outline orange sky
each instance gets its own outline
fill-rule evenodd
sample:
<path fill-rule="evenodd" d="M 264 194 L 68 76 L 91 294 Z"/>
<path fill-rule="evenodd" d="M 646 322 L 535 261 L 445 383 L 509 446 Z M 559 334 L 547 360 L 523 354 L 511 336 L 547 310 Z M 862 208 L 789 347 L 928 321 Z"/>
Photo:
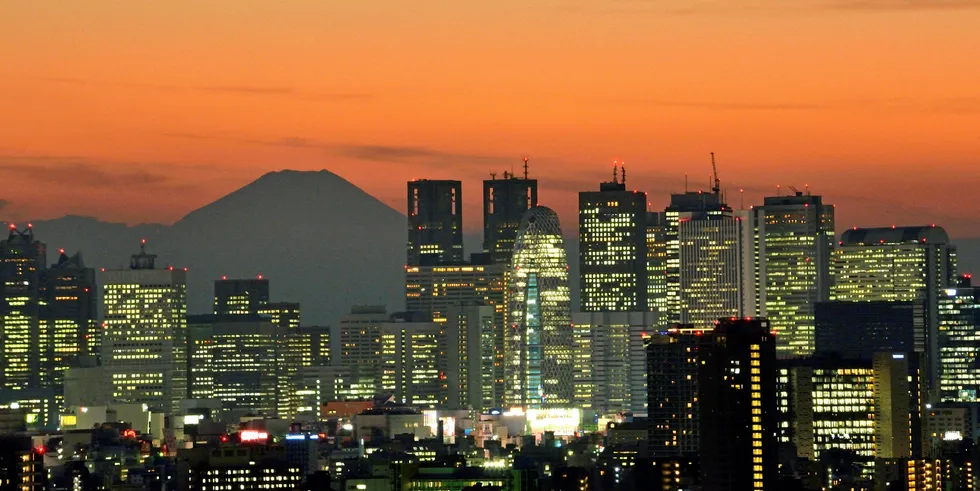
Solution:
<path fill-rule="evenodd" d="M 647 190 L 656 209 L 666 205 L 668 190 L 682 191 L 685 171 L 701 187 L 710 174 L 709 151 L 717 152 L 723 183 L 733 195 L 744 186 L 747 206 L 781 185 L 808 185 L 838 207 L 838 226 L 940 223 L 956 236 L 978 236 L 975 165 L 980 152 L 980 0 L 557 0 L 447 1 L 231 0 L 148 2 L 77 0 L 70 2 L 8 2 L 0 20 L 0 218 L 49 218 L 71 213 L 129 222 L 170 222 L 269 171 L 285 168 L 333 170 L 401 211 L 406 180 L 418 177 L 464 179 L 468 229 L 479 226 L 480 179 L 531 156 L 533 175 L 541 180 L 543 203 L 557 208 L 567 228 L 574 229 L 576 192 L 608 178 L 612 159 L 626 160 L 631 187 Z"/>

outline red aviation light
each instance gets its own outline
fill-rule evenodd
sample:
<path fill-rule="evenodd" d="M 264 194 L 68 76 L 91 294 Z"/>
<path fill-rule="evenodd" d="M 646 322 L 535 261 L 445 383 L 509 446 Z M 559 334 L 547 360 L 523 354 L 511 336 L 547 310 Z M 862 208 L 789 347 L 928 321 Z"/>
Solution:
<path fill-rule="evenodd" d="M 45 447 L 43 446 L 38 446 L 34 448 L 34 452 L 40 455 L 44 455 L 46 451 Z"/>
<path fill-rule="evenodd" d="M 65 254 L 65 249 L 63 248 L 59 248 L 59 254 Z"/>
<path fill-rule="evenodd" d="M 27 228 L 29 229 L 33 228 L 33 224 L 32 223 L 28 223 Z"/>
<path fill-rule="evenodd" d="M 257 277 L 258 280 L 262 280 L 263 279 L 263 275 L 262 274 L 258 274 Z"/>
<path fill-rule="evenodd" d="M 224 274 L 221 278 L 221 280 L 227 280 L 227 276 L 225 275 Z"/>

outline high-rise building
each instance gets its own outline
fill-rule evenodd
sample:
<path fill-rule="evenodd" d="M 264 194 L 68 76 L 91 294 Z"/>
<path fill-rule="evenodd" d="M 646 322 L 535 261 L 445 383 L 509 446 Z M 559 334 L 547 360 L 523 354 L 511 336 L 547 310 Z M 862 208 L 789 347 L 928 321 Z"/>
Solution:
<path fill-rule="evenodd" d="M 649 334 L 656 329 L 654 315 L 650 312 L 594 312 L 594 313 L 572 313 L 575 399 L 575 406 L 599 416 L 630 412 L 637 416 L 647 414 L 647 370 L 644 343 Z"/>
<path fill-rule="evenodd" d="M 459 374 L 455 386 L 451 387 L 449 407 L 468 408 L 483 412 L 492 408 L 499 408 L 502 401 L 502 394 L 497 393 L 495 362 L 497 361 L 495 341 L 497 315 L 493 306 L 476 305 L 454 307 L 449 310 L 445 327 L 447 336 L 454 338 L 449 340 L 449 346 L 458 348 L 448 352 L 449 364 L 456 367 Z"/>
<path fill-rule="evenodd" d="M 832 302 L 819 302 L 815 307 L 815 355 L 835 355 L 849 357 L 869 357 L 873 353 L 886 351 L 923 353 L 925 349 L 925 311 L 921 301 L 892 302 L 888 301 L 856 302 Z"/>
<path fill-rule="evenodd" d="M 698 350 L 698 397 L 700 417 L 700 459 L 703 489 L 776 489 L 777 451 L 776 444 L 777 421 L 775 340 L 765 319 L 721 320 L 714 330 L 699 337 Z"/>
<path fill-rule="evenodd" d="M 66 369 L 79 365 L 80 360 L 85 357 L 97 358 L 101 349 L 101 330 L 97 320 L 97 295 L 94 269 L 86 268 L 79 252 L 70 257 L 61 249 L 58 261 L 43 272 L 42 286 L 43 290 L 40 312 L 41 331 L 49 338 L 48 344 L 50 352 L 44 369 L 59 399 L 63 396 L 64 378 Z"/>
<path fill-rule="evenodd" d="M 749 246 L 748 234 L 751 228 L 745 218 L 747 214 L 734 215 L 727 208 L 718 213 L 704 213 L 681 219 L 678 228 L 679 255 L 680 319 L 683 324 L 692 324 L 700 328 L 710 328 L 718 318 L 739 317 L 752 314 L 752 310 L 746 311 L 745 287 L 752 283 L 747 281 L 746 250 Z"/>
<path fill-rule="evenodd" d="M 875 418 L 875 457 L 879 459 L 901 459 L 922 455 L 922 420 L 921 416 L 922 396 L 920 358 L 916 353 L 895 353 L 879 352 L 872 356 L 875 382 L 875 399 L 877 403 Z"/>
<path fill-rule="evenodd" d="M 407 206 L 408 230 L 407 266 L 459 263 L 463 261 L 462 218 L 462 187 L 460 181 L 422 179 L 408 182 Z"/>
<path fill-rule="evenodd" d="M 450 407 L 451 393 L 455 392 L 458 400 L 459 366 L 451 363 L 449 353 L 458 352 L 458 336 L 450 336 L 444 326 L 434 322 L 410 317 L 406 319 L 394 314 L 391 321 L 381 324 L 381 384 L 384 391 L 392 394 L 396 401 L 407 405 L 432 409 Z"/>
<path fill-rule="evenodd" d="M 852 452 L 856 463 L 862 466 L 868 478 L 872 475 L 875 452 L 875 416 L 878 405 L 875 400 L 875 378 L 871 360 L 847 359 L 836 357 L 793 360 L 788 368 L 788 397 L 791 402 L 792 426 L 792 441 L 799 457 L 805 457 L 811 460 L 820 460 L 822 453 L 833 450 Z"/>
<path fill-rule="evenodd" d="M 524 216 L 515 246 L 507 290 L 508 311 L 505 353 L 505 400 L 508 405 L 524 408 L 569 407 L 573 396 L 570 303 L 570 293 L 568 283 L 568 267 L 558 215 L 552 210 L 541 206 L 530 209 Z"/>
<path fill-rule="evenodd" d="M 646 355 L 648 398 L 648 435 L 649 455 L 654 458 L 692 456 L 698 453 L 700 443 L 699 434 L 698 365 L 698 341 L 703 332 L 687 325 L 652 332 L 646 347 Z"/>
<path fill-rule="evenodd" d="M 342 316 L 331 336 L 331 341 L 336 347 L 334 351 L 337 355 L 334 364 L 343 367 L 349 367 L 359 373 L 362 378 L 378 380 L 380 384 L 381 356 L 381 328 L 384 323 L 388 322 L 389 316 L 384 306 L 353 306 L 349 314 Z M 376 392 L 380 390 L 380 385 L 374 388 Z"/>
<path fill-rule="evenodd" d="M 835 283 L 832 292 L 832 300 L 861 302 L 880 301 L 900 302 L 907 301 L 921 301 L 925 309 L 925 339 L 924 380 L 930 400 L 937 400 L 939 366 L 938 333 L 938 304 L 940 295 L 956 284 L 956 251 L 942 227 L 931 226 L 862 229 L 854 228 L 843 233 L 834 257 Z"/>
<path fill-rule="evenodd" d="M 938 344 L 941 370 L 940 377 L 940 396 L 943 401 L 971 402 L 980 402 L 980 339 L 977 334 L 980 329 L 980 287 L 973 287 L 971 275 L 962 275 L 956 288 L 947 288 L 939 300 L 938 311 Z"/>
<path fill-rule="evenodd" d="M 600 183 L 599 191 L 579 192 L 579 250 L 580 300 L 581 310 L 585 312 L 619 311 L 628 312 L 647 311 L 648 297 L 646 207 L 647 197 L 645 193 L 625 190 L 625 178 L 619 183 L 614 170 L 614 181 Z"/>
<path fill-rule="evenodd" d="M 668 264 L 667 225 L 665 212 L 648 212 L 646 229 L 647 255 L 647 308 L 655 314 L 655 325 L 659 328 L 664 328 L 670 324 L 670 304 L 668 294 L 668 277 L 667 272 Z"/>
<path fill-rule="evenodd" d="M 175 356 L 175 337 L 180 338 L 186 327 L 186 270 L 172 267 L 155 268 L 155 255 L 146 253 L 144 240 L 140 252 L 132 256 L 129 269 L 104 271 L 101 276 L 103 293 L 104 329 L 102 360 L 110 380 L 113 399 L 118 402 L 143 403 L 165 412 L 176 412 L 179 399 L 186 393 L 185 361 Z"/>
<path fill-rule="evenodd" d="M 40 317 L 42 274 L 46 267 L 46 245 L 34 238 L 33 229 L 30 225 L 23 230 L 19 230 L 11 223 L 8 239 L 0 242 L 0 330 L 0 388 L 15 390 L 40 387 L 50 385 L 42 368 L 48 363 L 49 349 L 47 336 L 41 332 Z"/>
<path fill-rule="evenodd" d="M 223 409 L 267 415 L 282 415 L 283 402 L 279 399 L 290 396 L 282 387 L 282 362 L 284 347 L 282 341 L 284 337 L 283 328 L 257 316 L 247 316 L 219 318 L 212 326 L 210 350 L 212 389 L 211 398 L 221 400 Z"/>
<path fill-rule="evenodd" d="M 527 162 L 525 158 L 525 172 L 522 179 L 504 171 L 504 179 L 497 179 L 495 175 L 489 180 L 483 180 L 483 206 L 484 228 L 483 251 L 490 254 L 493 263 L 507 265 L 510 261 L 521 220 L 527 210 L 538 205 L 538 197 L 537 180 L 527 178 Z"/>
<path fill-rule="evenodd" d="M 814 307 L 816 303 L 829 300 L 831 287 L 831 257 L 835 237 L 834 206 L 823 204 L 821 197 L 798 192 L 789 196 L 766 197 L 763 206 L 753 208 L 755 224 L 758 312 L 769 320 L 772 330 L 777 333 L 777 354 L 781 357 L 807 357 L 815 350 L 814 331 Z"/>
<path fill-rule="evenodd" d="M 664 212 L 662 224 L 666 253 L 666 271 L 665 276 L 668 319 L 669 324 L 678 324 L 681 318 L 680 253 L 679 225 L 682 220 L 687 220 L 707 215 L 721 215 L 730 212 L 730 208 L 721 202 L 720 193 L 706 193 L 699 191 L 671 195 L 671 202 Z"/>
<path fill-rule="evenodd" d="M 213 312 L 217 315 L 246 314 L 255 314 L 270 302 L 270 294 L 269 281 L 261 277 L 253 279 L 228 279 L 224 277 L 214 282 L 214 305 Z"/>

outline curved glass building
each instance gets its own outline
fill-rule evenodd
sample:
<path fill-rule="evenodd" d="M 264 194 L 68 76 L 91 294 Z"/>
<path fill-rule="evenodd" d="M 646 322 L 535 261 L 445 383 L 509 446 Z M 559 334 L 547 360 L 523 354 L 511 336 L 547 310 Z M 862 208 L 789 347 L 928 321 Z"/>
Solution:
<path fill-rule="evenodd" d="M 525 213 L 515 242 L 508 285 L 508 312 L 505 352 L 505 394 L 507 405 L 526 408 L 570 407 L 573 392 L 572 367 L 572 329 L 570 321 L 570 294 L 568 280 L 568 267 L 558 215 L 548 207 L 533 207 Z"/>

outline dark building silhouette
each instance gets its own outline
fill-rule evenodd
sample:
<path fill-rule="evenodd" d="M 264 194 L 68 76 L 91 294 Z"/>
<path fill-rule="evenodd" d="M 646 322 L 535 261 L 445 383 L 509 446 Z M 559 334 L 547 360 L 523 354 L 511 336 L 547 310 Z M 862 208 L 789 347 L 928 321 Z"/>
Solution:
<path fill-rule="evenodd" d="M 408 181 L 407 205 L 408 233 L 407 265 L 411 266 L 450 263 L 458 263 L 463 261 L 462 182 L 451 180 L 423 180 Z"/>
<path fill-rule="evenodd" d="M 619 181 L 614 170 L 614 181 L 600 183 L 600 191 L 579 192 L 579 230 L 580 300 L 581 310 L 587 312 L 620 311 L 646 311 L 648 302 L 647 243 L 647 193 L 627 190 L 625 184 L 625 168 L 622 169 L 623 179 Z"/>
<path fill-rule="evenodd" d="M 509 264 L 521 220 L 527 211 L 538 204 L 538 184 L 536 179 L 527 179 L 527 163 L 525 159 L 525 175 L 521 178 L 505 172 L 503 179 L 497 179 L 495 174 L 492 179 L 483 181 L 483 208 L 484 228 L 483 251 L 489 253 L 494 263 Z"/>
<path fill-rule="evenodd" d="M 0 388 L 9 389 L 36 388 L 46 384 L 42 367 L 42 349 L 43 343 L 40 325 L 40 303 L 43 278 L 42 274 L 46 267 L 46 245 L 34 238 L 33 229 L 30 225 L 23 230 L 19 230 L 12 223 L 7 240 L 0 242 L 0 330 L 3 334 L 0 338 Z"/>
<path fill-rule="evenodd" d="M 774 489 L 777 476 L 777 422 L 775 336 L 770 332 L 767 319 L 732 319 L 721 321 L 714 330 L 699 337 L 698 350 L 698 400 L 700 404 L 700 460 L 703 491 Z"/>
<path fill-rule="evenodd" d="M 242 314 L 255 314 L 270 302 L 270 288 L 269 281 L 260 277 L 253 279 L 229 279 L 223 278 L 214 282 L 214 304 L 213 313 L 217 315 Z"/>
<path fill-rule="evenodd" d="M 698 360 L 697 351 L 699 338 L 702 332 L 689 326 L 678 326 L 651 335 L 646 346 L 647 361 L 648 427 L 649 456 L 654 458 L 696 455 L 699 448 Z"/>
<path fill-rule="evenodd" d="M 5 490 L 30 491 L 40 491 L 46 489 L 47 483 L 44 467 L 43 458 L 45 449 L 41 447 L 35 447 L 30 436 L 0 436 L 0 489 Z"/>
<path fill-rule="evenodd" d="M 822 356 L 836 354 L 844 357 L 869 359 L 874 352 L 917 352 L 921 353 L 925 351 L 925 309 L 922 301 L 890 302 L 886 301 L 856 302 L 817 302 L 815 309 L 815 355 Z"/>

